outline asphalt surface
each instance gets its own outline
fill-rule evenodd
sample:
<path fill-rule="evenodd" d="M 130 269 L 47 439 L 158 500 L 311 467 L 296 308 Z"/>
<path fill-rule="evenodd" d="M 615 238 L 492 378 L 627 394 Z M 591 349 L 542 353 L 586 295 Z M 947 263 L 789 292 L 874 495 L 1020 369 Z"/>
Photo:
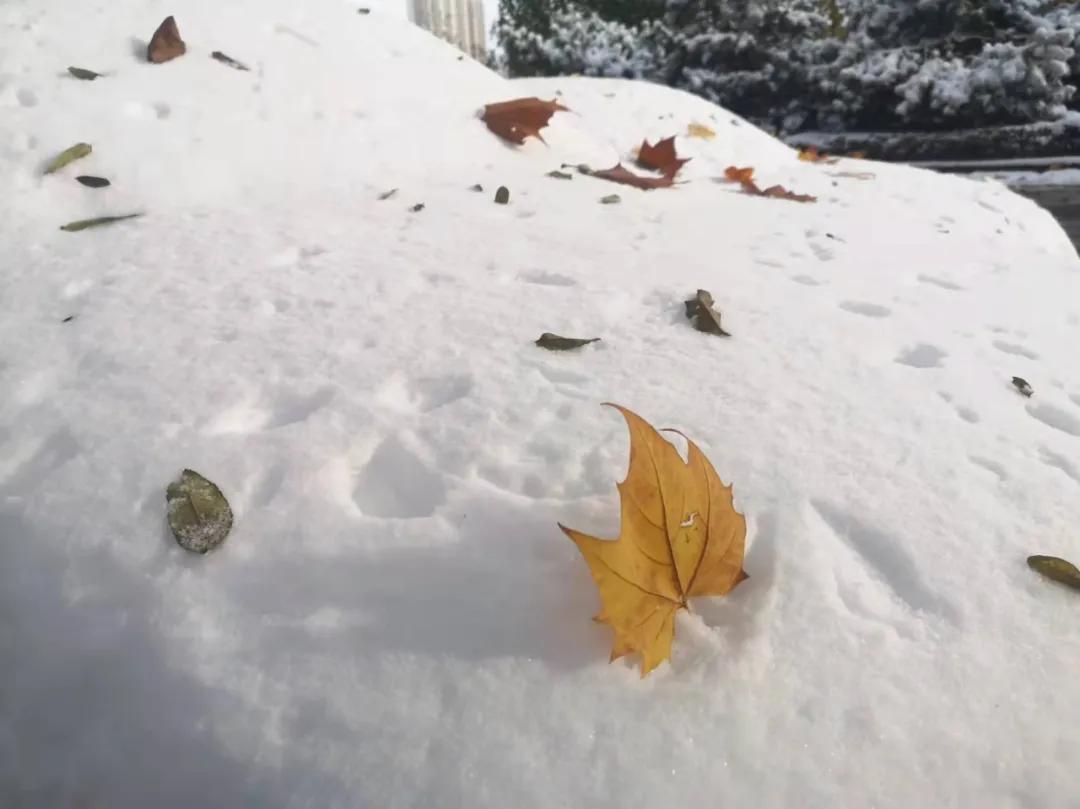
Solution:
<path fill-rule="evenodd" d="M 1080 186 L 1025 186 L 1012 189 L 1032 199 L 1052 213 L 1059 221 L 1080 253 Z"/>

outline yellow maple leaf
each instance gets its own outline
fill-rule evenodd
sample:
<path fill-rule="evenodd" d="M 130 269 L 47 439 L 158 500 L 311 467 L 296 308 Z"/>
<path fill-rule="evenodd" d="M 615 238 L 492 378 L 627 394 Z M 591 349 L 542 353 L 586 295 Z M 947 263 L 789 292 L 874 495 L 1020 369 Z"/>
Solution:
<path fill-rule="evenodd" d="M 708 126 L 694 122 L 688 124 L 687 136 L 692 137 L 708 140 L 713 140 L 716 136 L 716 132 Z"/>
<path fill-rule="evenodd" d="M 614 633 L 612 661 L 632 652 L 640 652 L 642 677 L 670 657 L 676 611 L 687 607 L 690 596 L 723 596 L 748 577 L 742 567 L 746 530 L 745 517 L 734 510 L 731 486 L 725 487 L 708 459 L 689 438 L 687 460 L 645 420 L 622 406 L 612 405 L 624 416 L 630 430 L 630 460 L 626 479 L 618 485 L 621 504 L 621 531 L 618 540 L 602 540 L 560 525 L 582 553 L 599 590 L 603 608 L 595 619 L 610 626 Z"/>

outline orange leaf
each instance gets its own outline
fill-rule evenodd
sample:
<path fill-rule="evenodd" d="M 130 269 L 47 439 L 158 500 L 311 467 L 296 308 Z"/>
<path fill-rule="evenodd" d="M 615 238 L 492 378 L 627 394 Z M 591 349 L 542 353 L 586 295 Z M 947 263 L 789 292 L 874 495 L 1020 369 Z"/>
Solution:
<path fill-rule="evenodd" d="M 816 147 L 811 146 L 798 151 L 798 160 L 807 162 L 833 164 L 838 162 L 838 158 L 832 157 L 818 151 Z"/>
<path fill-rule="evenodd" d="M 638 153 L 637 160 L 638 164 L 646 168 L 661 172 L 662 174 L 674 176 L 685 163 L 689 162 L 689 158 L 677 158 L 675 144 L 675 136 L 658 141 L 655 145 L 650 145 L 647 140 L 643 141 Z"/>
<path fill-rule="evenodd" d="M 817 202 L 817 197 L 806 194 L 799 194 L 788 190 L 780 185 L 773 185 L 755 194 L 761 196 L 774 198 L 785 199 L 798 202 Z"/>
<path fill-rule="evenodd" d="M 754 170 L 752 167 L 742 167 L 730 166 L 725 169 L 725 178 L 732 182 L 737 182 L 741 184 L 752 183 Z"/>
<path fill-rule="evenodd" d="M 558 111 L 569 111 L 555 100 L 545 101 L 535 97 L 529 97 L 486 105 L 481 118 L 492 132 L 502 138 L 517 144 L 523 144 L 526 138 L 531 136 L 545 142 L 539 131 L 547 126 L 553 114 Z"/>
<path fill-rule="evenodd" d="M 775 185 L 762 190 L 753 179 L 754 168 L 729 166 L 725 171 L 725 177 L 730 181 L 740 183 L 743 192 L 750 195 L 790 200 L 800 202 L 817 202 L 816 197 L 811 195 L 794 193 L 779 185 Z"/>
<path fill-rule="evenodd" d="M 625 408 L 612 404 L 624 416 L 630 432 L 630 460 L 626 479 L 618 485 L 621 504 L 621 527 L 618 541 L 602 540 L 559 525 L 580 550 L 599 589 L 602 607 L 595 620 L 610 626 L 614 632 L 611 660 L 633 652 L 640 652 L 642 677 L 670 656 L 677 610 L 687 607 L 689 597 L 725 595 L 748 577 L 743 568 L 746 528 L 745 517 L 734 510 L 731 486 L 724 486 L 709 460 L 689 438 L 687 460 L 646 421 Z"/>
<path fill-rule="evenodd" d="M 646 190 L 674 186 L 674 174 L 666 174 L 660 177 L 653 177 L 637 175 L 627 169 L 620 163 L 612 168 L 598 171 L 589 171 L 588 175 Z"/>

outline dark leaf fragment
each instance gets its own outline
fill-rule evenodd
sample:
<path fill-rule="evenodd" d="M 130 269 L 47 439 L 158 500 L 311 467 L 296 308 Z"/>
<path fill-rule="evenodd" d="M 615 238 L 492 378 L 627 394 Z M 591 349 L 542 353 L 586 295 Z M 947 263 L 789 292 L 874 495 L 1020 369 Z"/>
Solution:
<path fill-rule="evenodd" d="M 250 68 L 244 64 L 228 56 L 220 51 L 213 51 L 210 57 L 231 68 L 241 71 L 250 71 Z"/>
<path fill-rule="evenodd" d="M 111 184 L 109 180 L 105 178 L 87 175 L 76 176 L 76 181 L 85 186 L 92 188 L 102 188 L 110 186 Z"/>
<path fill-rule="evenodd" d="M 691 320 L 693 326 L 699 331 L 725 337 L 732 336 L 721 327 L 721 314 L 713 308 L 714 302 L 712 295 L 706 290 L 699 289 L 695 297 L 687 300 L 684 303 L 687 318 Z"/>
<path fill-rule="evenodd" d="M 398 190 L 397 188 L 393 188 L 380 194 L 378 198 L 381 202 L 389 199 L 393 197 L 397 194 Z"/>
<path fill-rule="evenodd" d="M 76 67 L 69 67 L 67 70 L 72 76 L 81 80 L 92 81 L 104 75 L 94 71 Z"/>
<path fill-rule="evenodd" d="M 495 203 L 505 205 L 509 203 L 510 197 L 510 193 L 507 187 L 501 185 L 497 190 L 494 199 Z"/>
<path fill-rule="evenodd" d="M 424 210 L 426 206 L 425 203 L 418 203 L 410 207 L 410 211 L 415 213 Z"/>
<path fill-rule="evenodd" d="M 592 343 L 600 341 L 601 338 L 589 338 L 587 339 L 563 337 L 552 333 L 544 333 L 535 341 L 535 345 L 548 350 L 557 351 L 564 351 L 576 349 Z"/>
<path fill-rule="evenodd" d="M 1012 379 L 1012 383 L 1019 392 L 1026 397 L 1031 397 L 1033 394 L 1033 389 L 1029 383 L 1025 379 L 1015 376 Z"/>

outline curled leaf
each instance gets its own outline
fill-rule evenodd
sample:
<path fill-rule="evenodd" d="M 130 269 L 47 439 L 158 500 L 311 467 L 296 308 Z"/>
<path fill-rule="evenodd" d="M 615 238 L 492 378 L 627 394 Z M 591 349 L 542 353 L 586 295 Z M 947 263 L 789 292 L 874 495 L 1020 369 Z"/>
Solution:
<path fill-rule="evenodd" d="M 1052 556 L 1034 555 L 1027 558 L 1027 565 L 1046 577 L 1080 591 L 1080 569 L 1066 560 Z"/>
<path fill-rule="evenodd" d="M 799 202 L 816 202 L 816 197 L 811 195 L 792 192 L 780 185 L 774 185 L 762 190 L 753 178 L 754 169 L 750 167 L 741 167 L 730 166 L 725 169 L 725 178 L 729 181 L 739 183 L 743 192 L 750 195 L 783 199 Z"/>
<path fill-rule="evenodd" d="M 46 175 L 53 174 L 73 162 L 77 160 L 85 157 L 92 153 L 92 145 L 80 142 L 64 150 L 51 161 L 46 166 L 43 173 Z"/>
<path fill-rule="evenodd" d="M 166 494 L 168 523 L 177 542 L 186 550 L 203 554 L 220 545 L 225 540 L 233 525 L 233 514 L 230 506 L 218 486 L 193 470 L 185 469 L 179 479 L 168 486 Z"/>
<path fill-rule="evenodd" d="M 753 175 L 754 171 L 753 167 L 742 167 L 730 166 L 725 169 L 724 176 L 729 181 L 744 184 L 753 182 Z"/>
<path fill-rule="evenodd" d="M 142 216 L 144 214 L 138 213 L 125 215 L 100 217 L 86 220 L 80 220 L 63 225 L 60 229 L 67 232 L 75 232 L 108 225 Z"/>
<path fill-rule="evenodd" d="M 600 338 L 569 338 L 550 333 L 545 332 L 535 341 L 535 345 L 548 350 L 557 351 L 564 351 L 576 349 L 592 343 L 600 341 Z"/>
<path fill-rule="evenodd" d="M 519 145 L 523 144 L 527 137 L 534 137 L 544 143 L 540 130 L 547 126 L 553 114 L 558 111 L 569 111 L 556 101 L 544 101 L 534 96 L 486 105 L 481 118 L 492 132 L 502 138 Z"/>
<path fill-rule="evenodd" d="M 707 290 L 699 289 L 694 298 L 686 300 L 684 304 L 687 317 L 698 331 L 726 337 L 732 336 L 721 327 L 721 314 L 713 308 L 714 300 L 712 296 Z"/>

